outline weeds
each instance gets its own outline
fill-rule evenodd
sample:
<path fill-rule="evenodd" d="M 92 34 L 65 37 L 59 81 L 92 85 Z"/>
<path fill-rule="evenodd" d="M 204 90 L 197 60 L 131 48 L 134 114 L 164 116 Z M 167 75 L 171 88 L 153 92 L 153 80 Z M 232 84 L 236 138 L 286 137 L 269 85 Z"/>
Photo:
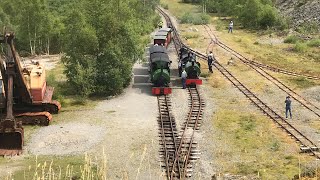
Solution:
<path fill-rule="evenodd" d="M 197 33 L 187 33 L 183 36 L 188 39 L 198 38 L 200 35 Z"/>
<path fill-rule="evenodd" d="M 285 38 L 284 43 L 287 43 L 294 44 L 300 39 L 296 36 L 289 36 Z"/>
<path fill-rule="evenodd" d="M 320 47 L 320 39 L 314 39 L 310 41 L 306 44 L 310 47 Z"/>
<path fill-rule="evenodd" d="M 276 151 L 278 151 L 280 147 L 280 145 L 278 141 L 276 139 L 273 143 L 272 141 L 271 148 L 271 150 Z"/>
<path fill-rule="evenodd" d="M 210 73 L 206 72 L 201 72 L 200 77 L 207 78 L 210 76 Z"/>
<path fill-rule="evenodd" d="M 27 170 L 24 170 L 23 174 L 16 175 L 10 174 L 5 178 L 10 180 L 17 179 L 30 180 L 28 179 L 41 180 L 39 179 L 46 180 L 67 180 L 65 179 L 71 180 L 75 179 L 80 180 L 103 179 L 107 179 L 107 159 L 104 150 L 99 158 L 97 157 L 93 158 L 93 157 L 85 153 L 83 161 L 79 164 L 75 163 L 77 164 L 70 163 L 66 165 L 60 164 L 55 164 L 54 160 L 48 161 L 40 162 L 38 157 L 35 158 L 34 165 L 30 165 Z"/>
<path fill-rule="evenodd" d="M 161 5 L 164 9 L 168 10 L 169 8 L 168 4 L 161 4 Z"/>
<path fill-rule="evenodd" d="M 314 86 L 315 84 L 314 82 L 307 79 L 303 77 L 297 77 L 289 80 L 292 82 L 300 88 L 306 88 Z"/>
<path fill-rule="evenodd" d="M 306 52 L 308 47 L 306 47 L 308 46 L 304 43 L 297 42 L 294 47 L 293 50 L 296 52 L 302 53 Z"/>
<path fill-rule="evenodd" d="M 254 116 L 243 116 L 239 118 L 241 118 L 241 119 L 239 123 L 242 129 L 244 129 L 246 131 L 252 131 L 254 130 L 256 126 L 255 122 L 256 120 Z"/>
<path fill-rule="evenodd" d="M 181 23 L 186 24 L 192 24 L 197 25 L 208 24 L 210 20 L 210 16 L 204 13 L 198 14 L 199 13 L 195 14 L 197 13 L 190 13 L 188 12 L 186 13 L 182 16 L 180 20 L 181 20 Z"/>

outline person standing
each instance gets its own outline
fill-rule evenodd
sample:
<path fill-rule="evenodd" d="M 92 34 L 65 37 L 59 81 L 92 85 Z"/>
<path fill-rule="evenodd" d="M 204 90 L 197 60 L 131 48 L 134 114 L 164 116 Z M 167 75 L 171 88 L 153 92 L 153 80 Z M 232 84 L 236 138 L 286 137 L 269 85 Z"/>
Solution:
<path fill-rule="evenodd" d="M 213 73 L 212 66 L 214 57 L 212 52 L 211 50 L 208 56 L 208 61 L 207 59 L 208 62 L 208 66 L 210 74 L 211 73 Z"/>
<path fill-rule="evenodd" d="M 292 119 L 291 106 L 291 101 L 290 96 L 287 96 L 285 101 L 286 107 L 285 106 L 286 113 L 285 111 L 286 117 L 287 119 L 288 117 L 288 111 L 290 115 L 291 120 Z"/>
<path fill-rule="evenodd" d="M 158 24 L 159 29 L 161 29 L 163 26 L 163 22 L 161 20 Z"/>
<path fill-rule="evenodd" d="M 229 33 L 231 32 L 232 34 L 233 30 L 233 21 L 230 21 L 229 26 L 228 34 Z"/>
<path fill-rule="evenodd" d="M 186 85 L 187 73 L 183 67 L 183 69 L 181 75 L 182 85 L 184 90 L 186 87 Z"/>

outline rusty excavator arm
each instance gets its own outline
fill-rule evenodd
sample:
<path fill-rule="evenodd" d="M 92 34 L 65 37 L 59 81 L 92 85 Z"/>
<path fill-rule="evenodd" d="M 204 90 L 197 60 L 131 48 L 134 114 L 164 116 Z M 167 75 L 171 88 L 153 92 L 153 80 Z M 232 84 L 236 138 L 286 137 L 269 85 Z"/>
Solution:
<path fill-rule="evenodd" d="M 3 84 L 5 84 L 6 94 L 6 117 L 3 119 L 1 119 L 0 126 L 0 155 L 17 155 L 22 153 L 23 144 L 24 140 L 24 132 L 21 123 L 17 122 L 13 114 L 13 88 L 15 73 L 15 65 L 14 58 L 9 56 L 6 61 L 6 73 L 4 73 L 4 68 L 1 64 L 1 71 L 3 78 L 8 81 Z M 5 43 L 10 42 L 10 36 L 5 35 L 3 39 L 0 39 L 0 42 Z"/>

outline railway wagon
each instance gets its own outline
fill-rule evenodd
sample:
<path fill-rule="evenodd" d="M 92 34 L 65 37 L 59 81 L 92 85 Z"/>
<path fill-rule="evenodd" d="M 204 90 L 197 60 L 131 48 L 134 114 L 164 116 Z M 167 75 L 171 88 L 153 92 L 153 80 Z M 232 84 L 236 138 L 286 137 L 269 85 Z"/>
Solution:
<path fill-rule="evenodd" d="M 153 46 L 149 49 L 150 53 L 150 57 L 149 61 L 150 69 L 150 78 L 153 85 L 152 90 L 152 94 L 157 95 L 162 95 L 171 94 L 172 90 L 169 86 L 170 82 L 170 66 L 171 62 L 164 46 Z"/>
<path fill-rule="evenodd" d="M 199 79 L 201 73 L 201 69 L 200 64 L 196 59 L 196 55 L 189 51 L 184 47 L 182 47 L 179 51 L 179 65 L 180 63 L 179 70 L 179 74 L 180 76 L 183 68 L 185 69 L 187 73 L 187 77 L 186 84 L 189 85 L 201 85 L 203 80 Z"/>
<path fill-rule="evenodd" d="M 167 32 L 167 43 L 169 44 L 171 41 L 172 39 L 171 30 L 172 32 L 171 28 L 162 28 L 157 31 L 159 32 Z"/>
<path fill-rule="evenodd" d="M 156 32 L 153 38 L 154 40 L 154 46 L 155 44 L 162 45 L 167 48 L 171 40 L 171 32 L 166 30 L 167 29 L 162 29 L 164 30 L 160 30 Z"/>

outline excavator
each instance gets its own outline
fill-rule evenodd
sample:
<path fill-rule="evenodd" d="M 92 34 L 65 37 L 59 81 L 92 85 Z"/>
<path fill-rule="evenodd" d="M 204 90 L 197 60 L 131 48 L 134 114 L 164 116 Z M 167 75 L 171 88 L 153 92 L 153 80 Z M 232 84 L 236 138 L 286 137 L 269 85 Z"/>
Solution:
<path fill-rule="evenodd" d="M 2 50 L 6 52 L 4 56 L 0 56 L 0 68 L 1 72 L 0 87 L 0 156 L 12 156 L 21 154 L 23 150 L 24 138 L 24 132 L 23 125 L 33 125 L 48 126 L 52 118 L 52 114 L 58 113 L 61 108 L 61 104 L 57 101 L 52 100 L 54 88 L 47 86 L 44 66 L 37 62 L 26 67 L 22 67 L 20 58 L 16 50 L 13 42 L 14 38 L 14 33 L 10 32 L 10 33 L 5 32 L 4 35 L 0 35 L 0 44 L 3 44 Z"/>

